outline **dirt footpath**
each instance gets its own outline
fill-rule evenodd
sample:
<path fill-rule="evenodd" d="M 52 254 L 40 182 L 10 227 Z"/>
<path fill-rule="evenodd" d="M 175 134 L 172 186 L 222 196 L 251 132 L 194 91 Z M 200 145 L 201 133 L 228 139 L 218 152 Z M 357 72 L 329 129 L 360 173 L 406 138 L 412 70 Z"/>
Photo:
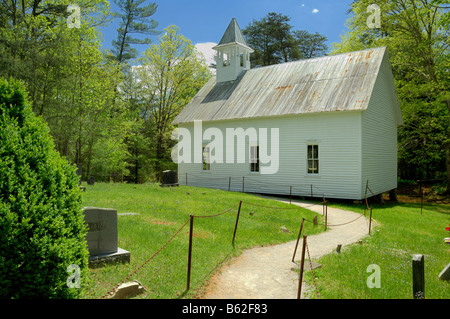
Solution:
<path fill-rule="evenodd" d="M 260 247 L 244 251 L 240 256 L 233 259 L 229 264 L 222 267 L 213 277 L 203 299 L 297 299 L 298 283 L 298 273 L 290 270 L 299 266 L 291 261 L 296 241 L 283 244 L 266 247 Z M 337 226 L 330 226 L 326 232 L 306 237 L 312 260 L 334 251 L 338 244 L 347 245 L 356 242 L 368 234 L 368 219 L 356 213 L 339 209 L 328 207 L 328 224 Z M 291 202 L 322 215 L 322 205 L 311 205 L 311 203 Z M 297 253 L 296 260 L 300 260 L 302 242 L 300 240 Z M 313 289 L 313 287 L 307 287 L 304 283 L 302 290 L 302 298 L 305 298 L 304 291 Z"/>

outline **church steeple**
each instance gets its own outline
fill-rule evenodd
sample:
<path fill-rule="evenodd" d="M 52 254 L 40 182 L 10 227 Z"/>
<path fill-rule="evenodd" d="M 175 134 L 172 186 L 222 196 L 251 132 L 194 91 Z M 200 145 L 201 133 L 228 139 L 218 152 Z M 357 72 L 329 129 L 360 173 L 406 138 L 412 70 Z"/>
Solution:
<path fill-rule="evenodd" d="M 233 18 L 227 28 L 222 38 L 217 46 L 213 47 L 217 52 L 216 59 L 216 69 L 217 83 L 222 82 L 235 80 L 242 71 L 250 69 L 250 54 L 255 51 L 248 46 L 237 22 L 235 18 Z"/>

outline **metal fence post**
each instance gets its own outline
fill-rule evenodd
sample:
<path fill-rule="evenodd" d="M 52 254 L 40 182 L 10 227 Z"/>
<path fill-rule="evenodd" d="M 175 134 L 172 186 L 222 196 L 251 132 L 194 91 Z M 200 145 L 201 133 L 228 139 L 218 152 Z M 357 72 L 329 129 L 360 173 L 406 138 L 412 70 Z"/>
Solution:
<path fill-rule="evenodd" d="M 295 258 L 298 245 L 303 229 L 303 225 L 304 225 L 305 218 L 303 218 L 302 221 L 299 232 L 297 240 L 294 251 L 292 259 L 292 261 L 293 263 Z"/>
<path fill-rule="evenodd" d="M 185 290 L 189 290 L 190 288 L 191 269 L 192 251 L 192 246 L 193 230 L 193 226 L 194 216 L 192 215 L 190 215 L 190 224 L 189 243 L 188 262 L 187 282 L 187 289 Z"/>
<path fill-rule="evenodd" d="M 367 196 L 365 195 L 363 204 L 364 206 L 364 216 L 366 216 L 366 207 L 368 207 Z"/>
<path fill-rule="evenodd" d="M 364 216 L 366 216 L 366 205 L 368 209 L 369 207 L 367 199 L 367 194 L 368 184 L 368 180 L 367 178 L 365 191 L 364 202 Z"/>
<path fill-rule="evenodd" d="M 302 253 L 300 269 L 299 279 L 299 283 L 298 290 L 297 299 L 300 299 L 301 295 L 302 282 L 303 278 L 304 261 L 305 253 L 306 242 L 307 236 L 303 236 L 303 242 Z"/>
<path fill-rule="evenodd" d="M 234 244 L 235 237 L 237 230 L 238 224 L 240 213 L 242 202 L 243 201 L 240 201 L 237 215 L 235 226 L 232 242 L 233 246 Z"/>
<path fill-rule="evenodd" d="M 422 216 L 423 206 L 423 193 L 424 193 L 422 189 L 421 189 L 420 193 L 421 192 L 420 196 L 421 194 L 421 214 Z"/>
<path fill-rule="evenodd" d="M 371 228 L 372 214 L 372 206 L 370 209 L 369 227 L 369 236 L 371 232 Z"/>

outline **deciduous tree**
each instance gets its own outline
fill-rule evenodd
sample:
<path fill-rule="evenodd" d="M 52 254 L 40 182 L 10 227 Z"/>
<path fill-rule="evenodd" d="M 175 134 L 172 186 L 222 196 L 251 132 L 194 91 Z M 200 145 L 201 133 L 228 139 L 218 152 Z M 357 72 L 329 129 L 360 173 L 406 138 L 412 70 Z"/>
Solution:
<path fill-rule="evenodd" d="M 158 43 L 153 45 L 145 51 L 139 61 L 141 65 L 137 69 L 138 77 L 140 81 L 142 93 L 141 99 L 146 102 L 143 114 L 153 123 L 153 139 L 155 148 L 154 157 L 154 165 L 156 172 L 160 171 L 165 162 L 171 162 L 170 147 L 173 142 L 170 138 L 172 129 L 171 122 L 174 118 L 206 82 L 211 75 L 204 60 L 200 59 L 193 46 L 189 40 L 179 33 L 179 28 L 175 26 L 169 26 L 158 39 Z"/>
<path fill-rule="evenodd" d="M 352 16 L 346 21 L 350 31 L 343 36 L 341 42 L 334 45 L 334 53 L 338 53 L 379 46 L 387 46 L 389 53 L 400 103 L 405 121 L 405 125 L 401 127 L 399 136 L 400 158 L 407 165 L 419 168 L 416 172 L 416 178 L 426 177 L 426 172 L 446 165 L 447 187 L 450 188 L 450 137 L 449 122 L 450 102 L 450 75 L 449 71 L 450 63 L 450 54 L 449 8 L 448 1 L 440 0 L 384 0 L 376 3 L 380 6 L 381 18 L 381 28 L 371 28 L 368 20 L 373 13 L 368 10 L 373 1 L 364 0 L 353 1 L 351 8 Z M 435 144 L 430 149 L 430 143 Z"/>

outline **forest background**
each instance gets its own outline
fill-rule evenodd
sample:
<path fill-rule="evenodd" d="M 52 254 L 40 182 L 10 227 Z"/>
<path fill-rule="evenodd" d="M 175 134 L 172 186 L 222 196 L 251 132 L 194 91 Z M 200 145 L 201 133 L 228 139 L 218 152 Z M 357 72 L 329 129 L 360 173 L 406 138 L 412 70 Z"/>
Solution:
<path fill-rule="evenodd" d="M 208 65 L 192 44 L 175 24 L 160 31 L 157 21 L 152 18 L 158 8 L 157 2 L 142 0 L 115 0 L 117 11 L 111 11 L 109 2 L 104 0 L 12 0 L 0 2 L 0 77 L 19 79 L 24 82 L 35 114 L 42 117 L 48 124 L 58 152 L 71 163 L 81 164 L 84 181 L 92 176 L 97 181 L 122 181 L 137 183 L 160 180 L 162 170 L 177 168 L 171 159 L 171 148 L 177 142 L 170 138 L 174 127 L 170 123 L 214 73 L 214 65 Z M 349 8 L 346 25 L 349 31 L 341 36 L 341 41 L 328 48 L 326 44 L 327 38 L 323 35 L 293 28 L 289 17 L 280 13 L 271 12 L 259 20 L 254 20 L 242 29 L 248 43 L 255 51 L 251 58 L 252 68 L 280 63 L 383 46 L 388 48 L 404 123 L 399 128 L 398 142 L 399 178 L 406 180 L 423 179 L 437 179 L 450 186 L 450 144 L 449 115 L 450 109 L 449 6 L 447 0 L 385 0 L 377 1 L 382 23 L 375 28 L 370 22 L 373 17 L 372 0 L 355 0 Z M 100 29 L 114 19 L 120 20 L 111 50 L 102 49 Z M 70 5 L 77 5 L 83 13 L 83 18 L 77 21 L 77 11 Z M 136 46 L 146 46 L 146 50 L 140 54 Z"/>

